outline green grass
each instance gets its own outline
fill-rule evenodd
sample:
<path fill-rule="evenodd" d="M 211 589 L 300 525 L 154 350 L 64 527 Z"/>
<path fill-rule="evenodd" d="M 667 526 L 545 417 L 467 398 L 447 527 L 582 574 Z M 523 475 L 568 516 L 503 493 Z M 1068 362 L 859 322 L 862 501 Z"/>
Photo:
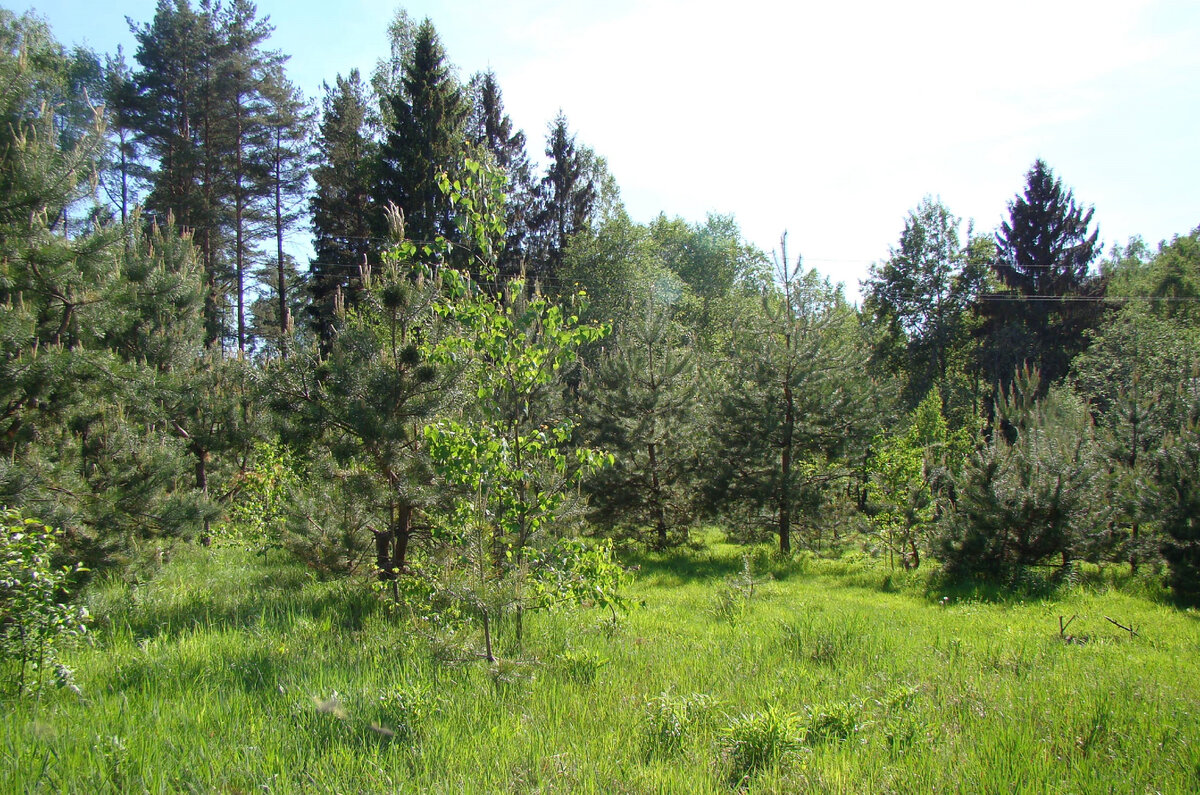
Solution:
<path fill-rule="evenodd" d="M 764 549 L 751 550 L 752 577 L 743 576 L 742 550 L 715 541 L 703 550 L 637 555 L 632 595 L 646 604 L 615 626 L 600 611 L 572 610 L 528 619 L 523 663 L 509 647 L 504 662 L 446 665 L 415 627 L 390 615 L 361 583 L 323 583 L 298 565 L 249 557 L 236 550 L 186 550 L 149 581 L 135 586 L 113 579 L 94 584 L 87 596 L 97 621 L 91 644 L 66 653 L 83 693 L 47 689 L 38 700 L 7 701 L 0 723 L 0 792 L 730 792 L 1186 792 L 1200 790 L 1200 627 L 1197 614 L 1164 605 L 1155 586 L 1112 573 L 1086 572 L 1078 584 L 1055 591 L 1037 586 L 1014 598 L 995 590 L 940 587 L 926 576 L 892 572 L 862 559 L 778 561 Z M 1059 616 L 1074 616 L 1068 642 L 1059 635 Z M 1139 631 L 1134 637 L 1105 620 L 1105 615 Z"/>

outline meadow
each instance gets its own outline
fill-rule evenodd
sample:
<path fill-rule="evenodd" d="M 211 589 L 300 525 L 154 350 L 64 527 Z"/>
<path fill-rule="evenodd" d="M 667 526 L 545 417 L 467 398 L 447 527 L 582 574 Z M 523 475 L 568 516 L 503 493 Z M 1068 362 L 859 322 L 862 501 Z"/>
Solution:
<path fill-rule="evenodd" d="M 413 621 L 374 594 L 365 581 L 326 581 L 278 553 L 265 560 L 238 549 L 180 549 L 167 564 L 138 578 L 99 578 L 85 594 L 95 622 L 87 642 L 64 653 L 79 691 L 47 685 L 37 697 L 7 701 L 0 721 L 0 792 L 565 792 L 576 793 L 711 792 L 1200 792 L 1200 614 L 1170 606 L 1156 582 L 1116 571 L 1085 570 L 1059 586 L 1031 582 L 1014 596 L 977 588 L 940 586 L 930 573 L 906 574 L 860 557 L 778 559 L 764 547 L 738 547 L 713 537 L 700 548 L 625 555 L 632 572 L 627 594 L 642 605 L 622 616 L 581 608 L 526 617 L 520 650 L 511 627 L 502 627 L 499 663 L 456 657 L 444 628 Z"/>

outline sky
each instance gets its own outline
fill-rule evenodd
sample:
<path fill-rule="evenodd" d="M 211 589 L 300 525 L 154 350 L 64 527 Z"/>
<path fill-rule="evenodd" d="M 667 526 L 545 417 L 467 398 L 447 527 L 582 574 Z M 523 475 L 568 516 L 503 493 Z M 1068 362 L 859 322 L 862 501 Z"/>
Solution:
<path fill-rule="evenodd" d="M 1107 247 L 1138 234 L 1152 245 L 1200 226 L 1200 4 L 1192 0 L 1008 0 L 1002 4 L 948 0 L 781 2 L 777 0 L 608 0 L 602 3 L 567 0 L 414 0 L 402 4 L 414 20 L 430 17 L 462 79 L 489 67 L 496 73 L 508 112 L 529 137 L 530 155 L 541 157 L 547 126 L 561 108 L 580 141 L 606 159 L 633 220 L 647 222 L 661 212 L 699 222 L 711 213 L 734 214 L 748 240 L 771 253 L 787 230 L 789 252 L 856 294 L 871 264 L 887 259 L 908 214 L 927 195 L 937 197 L 979 233 L 997 228 L 1035 159 L 1043 158 L 1084 206 L 1095 206 L 1094 220 Z M 260 0 L 258 9 L 276 28 L 269 45 L 290 55 L 289 76 L 312 98 L 320 97 L 322 83 L 357 67 L 367 75 L 388 50 L 386 29 L 398 6 L 391 0 Z M 125 17 L 141 24 L 153 18 L 154 0 L 41 0 L 12 10 L 37 9 L 61 41 L 111 53 L 121 44 L 130 58 L 136 46 Z"/>

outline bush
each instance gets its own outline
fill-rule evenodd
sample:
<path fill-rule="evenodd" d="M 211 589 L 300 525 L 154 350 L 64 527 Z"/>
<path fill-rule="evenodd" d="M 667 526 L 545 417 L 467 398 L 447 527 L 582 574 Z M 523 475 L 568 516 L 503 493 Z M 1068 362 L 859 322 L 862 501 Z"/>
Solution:
<path fill-rule="evenodd" d="M 13 683 L 18 694 L 41 685 L 45 671 L 54 668 L 56 681 L 61 685 L 70 685 L 70 671 L 57 662 L 57 646 L 67 639 L 84 633 L 89 616 L 85 608 L 65 604 L 66 587 L 72 574 L 82 571 L 80 566 L 55 566 L 54 557 L 59 545 L 58 533 L 35 519 L 24 517 L 19 510 L 6 508 L 0 512 L 0 659 L 6 672 L 15 669 L 5 680 Z"/>

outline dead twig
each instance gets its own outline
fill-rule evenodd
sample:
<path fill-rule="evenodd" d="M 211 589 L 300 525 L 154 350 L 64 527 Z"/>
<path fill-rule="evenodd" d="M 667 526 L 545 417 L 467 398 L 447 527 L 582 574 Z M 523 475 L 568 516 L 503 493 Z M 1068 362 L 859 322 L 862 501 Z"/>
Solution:
<path fill-rule="evenodd" d="M 1135 628 L 1131 626 L 1126 626 L 1115 620 L 1107 616 L 1104 616 L 1105 620 L 1125 631 L 1129 632 L 1131 637 L 1138 637 L 1138 635 Z"/>

